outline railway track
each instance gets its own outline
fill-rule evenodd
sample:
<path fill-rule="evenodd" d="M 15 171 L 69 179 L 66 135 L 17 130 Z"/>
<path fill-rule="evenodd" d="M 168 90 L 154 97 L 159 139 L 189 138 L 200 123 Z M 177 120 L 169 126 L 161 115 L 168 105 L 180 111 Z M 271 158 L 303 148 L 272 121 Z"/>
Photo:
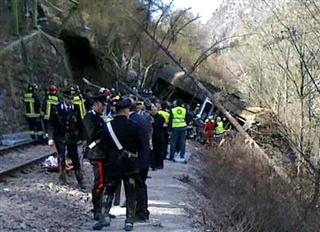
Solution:
<path fill-rule="evenodd" d="M 0 149 L 0 180 L 1 180 L 19 171 L 21 171 L 36 164 L 40 163 L 45 160 L 49 156 L 54 154 L 53 150 L 47 146 L 39 145 L 31 146 L 29 145 L 34 145 L 34 142 L 26 142 L 21 144 L 17 144 L 16 146 L 12 146 Z"/>
<path fill-rule="evenodd" d="M 21 148 L 25 148 L 30 146 L 35 145 L 39 142 L 35 140 L 29 140 L 27 141 L 23 141 L 25 142 L 18 143 L 14 145 L 6 146 L 0 146 L 0 156 L 17 149 Z"/>

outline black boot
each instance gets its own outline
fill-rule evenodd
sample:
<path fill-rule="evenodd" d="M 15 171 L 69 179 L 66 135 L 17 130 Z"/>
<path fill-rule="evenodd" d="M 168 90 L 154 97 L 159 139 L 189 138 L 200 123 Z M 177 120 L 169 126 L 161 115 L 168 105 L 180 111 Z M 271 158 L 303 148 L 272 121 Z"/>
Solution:
<path fill-rule="evenodd" d="M 113 194 L 111 195 L 106 195 L 105 204 L 103 207 L 105 207 L 104 210 L 104 214 L 110 218 L 111 219 L 117 218 L 114 216 L 116 215 L 110 214 L 111 207 L 112 207 L 113 199 L 113 197 L 114 199 Z"/>
<path fill-rule="evenodd" d="M 111 218 L 110 220 L 109 216 L 105 217 L 106 216 L 102 216 L 98 222 L 93 226 L 93 230 L 100 230 L 104 227 L 110 226 Z"/>
<path fill-rule="evenodd" d="M 124 229 L 126 231 L 132 231 L 133 229 L 133 223 L 131 222 L 125 222 Z"/>
<path fill-rule="evenodd" d="M 93 214 L 95 215 L 93 216 L 95 221 L 99 221 L 101 219 L 102 215 L 102 213 L 100 212 L 94 212 Z"/>
<path fill-rule="evenodd" d="M 106 195 L 105 205 L 102 207 L 106 207 L 105 208 L 104 212 L 100 219 L 93 227 L 94 230 L 100 230 L 104 227 L 106 227 L 110 225 L 111 221 L 109 214 L 110 210 L 112 206 L 113 196 L 113 194 L 109 194 L 111 195 Z"/>

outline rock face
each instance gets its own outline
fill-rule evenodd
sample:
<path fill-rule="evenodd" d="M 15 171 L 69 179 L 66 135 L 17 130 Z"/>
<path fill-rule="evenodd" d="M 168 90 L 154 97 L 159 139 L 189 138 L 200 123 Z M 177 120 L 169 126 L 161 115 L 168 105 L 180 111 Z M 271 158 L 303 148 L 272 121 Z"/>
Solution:
<path fill-rule="evenodd" d="M 32 33 L 31 34 L 9 44 L 0 50 L 0 134 L 13 132 L 27 129 L 27 125 L 24 114 L 23 94 L 30 82 L 34 82 L 38 84 L 39 88 L 38 93 L 42 102 L 45 93 L 45 89 L 48 85 L 53 83 L 57 84 L 60 89 L 72 81 L 72 75 L 68 65 L 64 47 L 64 43 L 60 40 L 50 36 L 39 30 Z"/>

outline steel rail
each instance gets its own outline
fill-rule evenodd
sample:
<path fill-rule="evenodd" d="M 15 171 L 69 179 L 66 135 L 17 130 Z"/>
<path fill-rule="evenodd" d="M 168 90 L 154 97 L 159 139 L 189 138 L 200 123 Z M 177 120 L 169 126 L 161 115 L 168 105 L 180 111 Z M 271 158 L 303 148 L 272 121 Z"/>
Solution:
<path fill-rule="evenodd" d="M 31 145 L 35 145 L 38 141 L 34 140 L 29 140 L 31 141 L 26 141 L 19 143 L 18 143 L 14 145 L 0 147 L 0 156 L 5 154 L 6 153 L 11 151 L 22 147 Z"/>
<path fill-rule="evenodd" d="M 32 159 L 27 160 L 27 161 L 16 164 L 3 170 L 0 170 L 0 180 L 5 178 L 5 177 L 9 176 L 14 173 L 18 171 L 21 171 L 26 168 L 34 165 L 39 163 L 43 161 L 50 156 L 55 154 L 55 152 L 48 152 L 50 153 L 40 155 Z"/>

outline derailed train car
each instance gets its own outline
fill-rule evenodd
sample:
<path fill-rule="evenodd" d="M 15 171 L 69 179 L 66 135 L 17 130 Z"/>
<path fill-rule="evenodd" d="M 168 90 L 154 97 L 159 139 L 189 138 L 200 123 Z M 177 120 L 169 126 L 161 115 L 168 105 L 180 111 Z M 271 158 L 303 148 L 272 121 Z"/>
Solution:
<path fill-rule="evenodd" d="M 152 88 L 153 92 L 158 96 L 164 99 L 170 100 L 179 98 L 194 108 L 197 104 L 201 104 L 201 110 L 199 115 L 203 120 L 212 113 L 214 117 L 220 114 L 220 113 L 211 101 L 207 97 L 203 92 L 191 79 L 192 78 L 185 77 L 185 73 L 179 69 L 169 65 L 165 65 L 158 70 L 153 81 Z M 246 107 L 246 103 L 242 101 L 240 97 L 235 94 L 224 93 L 222 98 L 222 103 L 225 108 L 235 117 L 236 117 L 241 124 L 244 124 L 245 119 L 239 115 L 242 110 Z M 212 94 L 219 93 L 223 93 L 221 89 L 209 83 L 203 82 L 202 83 Z"/>

